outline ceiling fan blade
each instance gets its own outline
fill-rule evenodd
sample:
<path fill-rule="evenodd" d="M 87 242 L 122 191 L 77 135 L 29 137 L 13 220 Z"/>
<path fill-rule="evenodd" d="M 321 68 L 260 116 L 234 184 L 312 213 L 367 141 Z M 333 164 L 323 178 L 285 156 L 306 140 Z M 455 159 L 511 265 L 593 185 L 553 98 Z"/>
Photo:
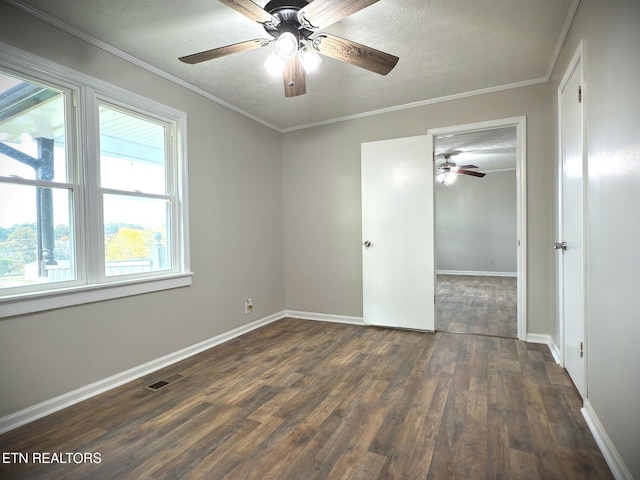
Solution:
<path fill-rule="evenodd" d="M 483 177 L 486 175 L 485 173 L 472 171 L 460 169 L 459 169 L 454 173 L 468 175 L 482 178 Z"/>
<path fill-rule="evenodd" d="M 292 97 L 302 95 L 306 93 L 306 74 L 299 57 L 296 55 L 287 60 L 284 69 L 283 74 L 285 97 Z"/>
<path fill-rule="evenodd" d="M 332 35 L 325 33 L 320 33 L 312 37 L 312 45 L 315 50 L 324 55 L 368 70 L 383 75 L 388 74 L 395 66 L 400 58 L 393 55 Z"/>
<path fill-rule="evenodd" d="M 328 26 L 344 18 L 377 2 L 379 0 L 353 0 L 349 1 L 339 0 L 316 0 L 303 7 L 298 13 L 298 18 L 301 24 L 306 28 L 312 30 L 317 30 Z"/>
<path fill-rule="evenodd" d="M 222 3 L 235 10 L 251 20 L 263 24 L 267 24 L 278 25 L 279 20 L 263 9 L 263 8 L 249 0 L 218 0 Z"/>
<path fill-rule="evenodd" d="M 480 168 L 474 165 L 461 165 L 457 168 L 461 169 L 476 168 Z"/>
<path fill-rule="evenodd" d="M 190 64 L 195 64 L 214 59 L 266 46 L 273 40 L 266 39 L 256 39 L 247 41 L 221 47 L 185 56 L 179 58 L 180 61 Z"/>

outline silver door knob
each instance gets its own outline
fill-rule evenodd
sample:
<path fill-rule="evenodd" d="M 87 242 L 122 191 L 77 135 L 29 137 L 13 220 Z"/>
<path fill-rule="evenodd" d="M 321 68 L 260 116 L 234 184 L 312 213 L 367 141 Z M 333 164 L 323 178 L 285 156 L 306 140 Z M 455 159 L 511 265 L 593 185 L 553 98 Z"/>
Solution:
<path fill-rule="evenodd" d="M 566 241 L 562 241 L 564 242 L 558 243 L 559 242 L 554 243 L 554 249 L 557 250 L 561 250 L 566 251 L 567 247 L 567 245 Z"/>
<path fill-rule="evenodd" d="M 365 248 L 369 248 L 372 244 L 371 242 L 367 240 L 363 244 Z"/>

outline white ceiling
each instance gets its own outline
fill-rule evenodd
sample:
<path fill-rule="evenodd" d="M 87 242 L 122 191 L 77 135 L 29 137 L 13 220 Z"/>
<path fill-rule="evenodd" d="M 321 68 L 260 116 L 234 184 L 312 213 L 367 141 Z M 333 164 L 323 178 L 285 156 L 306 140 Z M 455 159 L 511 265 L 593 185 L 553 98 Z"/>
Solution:
<path fill-rule="evenodd" d="M 99 45 L 112 47 L 193 87 L 226 105 L 281 131 L 391 109 L 484 91 L 547 81 L 579 0 L 382 0 L 328 27 L 325 31 L 400 57 L 399 63 L 390 74 L 383 76 L 325 57 L 319 71 L 307 77 L 307 94 L 285 99 L 281 79 L 270 77 L 262 66 L 273 45 L 196 65 L 187 65 L 177 60 L 181 56 L 256 38 L 269 38 L 262 27 L 215 0 L 5 0 Z M 263 7 L 268 0 L 253 0 Z"/>

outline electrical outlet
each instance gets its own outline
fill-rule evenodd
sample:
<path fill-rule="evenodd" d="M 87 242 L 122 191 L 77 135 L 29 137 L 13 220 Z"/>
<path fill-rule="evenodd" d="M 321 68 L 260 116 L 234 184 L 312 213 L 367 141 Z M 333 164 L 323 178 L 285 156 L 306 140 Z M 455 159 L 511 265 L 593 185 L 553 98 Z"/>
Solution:
<path fill-rule="evenodd" d="M 253 301 L 252 299 L 249 299 L 245 300 L 245 314 L 249 314 L 252 313 L 253 309 Z"/>

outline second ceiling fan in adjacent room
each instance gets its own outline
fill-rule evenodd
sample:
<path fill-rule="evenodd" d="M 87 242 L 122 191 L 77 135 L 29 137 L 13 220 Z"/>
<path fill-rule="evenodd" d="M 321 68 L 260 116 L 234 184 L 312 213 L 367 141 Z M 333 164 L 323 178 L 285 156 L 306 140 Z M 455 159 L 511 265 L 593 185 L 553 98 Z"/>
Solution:
<path fill-rule="evenodd" d="M 445 161 L 437 166 L 436 175 L 436 180 L 443 185 L 449 185 L 454 182 L 459 174 L 482 178 L 486 175 L 485 173 L 469 170 L 471 168 L 479 168 L 475 165 L 467 165 L 457 166 L 457 164 L 451 161 L 450 158 L 460 152 L 451 152 L 449 153 L 444 153 L 437 156 L 444 158 Z"/>

